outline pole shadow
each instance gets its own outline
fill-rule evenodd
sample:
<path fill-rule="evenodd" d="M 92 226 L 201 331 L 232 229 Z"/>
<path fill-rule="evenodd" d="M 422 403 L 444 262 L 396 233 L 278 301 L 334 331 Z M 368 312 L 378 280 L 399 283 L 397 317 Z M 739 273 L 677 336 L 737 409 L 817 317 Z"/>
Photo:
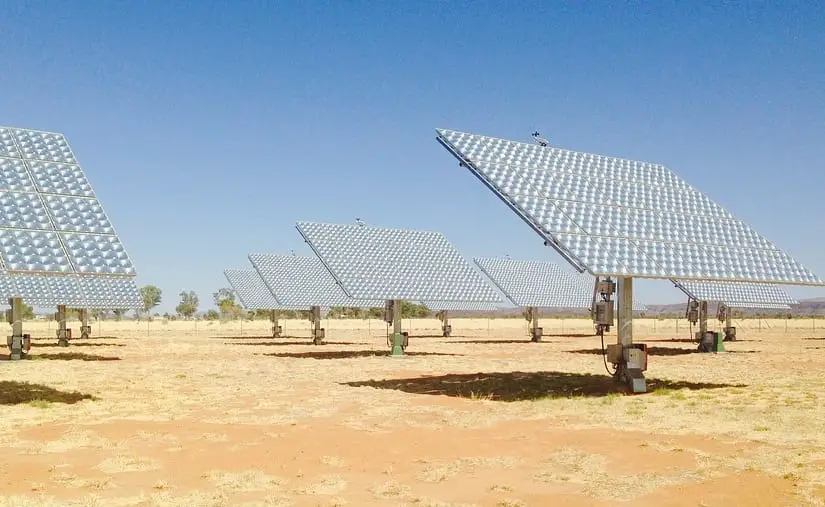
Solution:
<path fill-rule="evenodd" d="M 78 342 L 70 341 L 70 347 L 124 347 L 127 345 L 120 343 L 96 343 Z M 32 341 L 32 348 L 54 348 L 61 347 L 56 343 L 39 343 Z"/>
<path fill-rule="evenodd" d="M 602 397 L 613 394 L 630 394 L 626 386 L 605 375 L 545 371 L 541 372 L 522 372 L 455 374 L 398 379 L 376 380 L 349 382 L 339 384 L 354 387 L 368 387 L 401 391 L 407 393 L 491 400 L 504 402 L 525 401 L 551 398 Z M 681 389 L 696 390 L 747 387 L 741 384 L 701 383 L 653 379 L 647 379 L 648 394 L 660 389 L 675 390 Z"/>
<path fill-rule="evenodd" d="M 38 401 L 54 403 L 74 404 L 83 400 L 90 400 L 94 401 L 98 399 L 90 395 L 78 392 L 68 392 L 62 391 L 43 385 L 25 382 L 11 381 L 0 381 L 0 405 L 16 405 Z"/>
<path fill-rule="evenodd" d="M 635 338 L 634 341 L 638 341 L 640 343 L 697 343 L 695 340 L 687 338 L 674 338 L 666 339 L 662 338 L 660 339 L 641 339 L 641 338 L 637 340 Z"/>
<path fill-rule="evenodd" d="M 357 358 L 386 357 L 390 357 L 390 351 L 362 350 L 357 351 L 328 351 L 284 353 L 266 353 L 261 355 L 273 357 L 290 358 L 325 359 L 344 359 Z M 421 352 L 406 352 L 404 356 L 461 356 L 461 354 Z"/>
<path fill-rule="evenodd" d="M 109 361 L 118 361 L 122 358 L 114 356 L 104 356 L 79 352 L 68 352 L 66 353 L 57 353 L 35 354 L 28 355 L 27 358 L 33 360 L 63 360 L 67 361 L 76 360 L 91 362 L 95 362 L 100 361 L 104 362 Z"/>

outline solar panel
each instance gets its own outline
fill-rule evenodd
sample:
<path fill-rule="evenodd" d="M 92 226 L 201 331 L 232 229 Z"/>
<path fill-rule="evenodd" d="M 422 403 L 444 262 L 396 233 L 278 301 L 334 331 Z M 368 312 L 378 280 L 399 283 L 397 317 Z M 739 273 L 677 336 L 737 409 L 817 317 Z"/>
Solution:
<path fill-rule="evenodd" d="M 63 134 L 6 127 L 0 127 L 0 263 L 8 272 L 64 275 L 73 273 L 96 275 L 136 275 L 135 269 L 132 263 Z"/>
<path fill-rule="evenodd" d="M 791 310 L 791 306 L 784 304 L 758 303 L 743 303 L 733 302 L 725 305 L 731 308 L 751 309 L 764 310 Z"/>
<path fill-rule="evenodd" d="M 774 306 L 742 306 L 745 305 L 760 305 L 765 304 L 786 306 L 799 303 L 777 285 L 755 283 L 751 284 L 727 282 L 699 282 L 678 280 L 678 285 L 687 295 L 697 300 L 722 302 L 731 307 L 735 304 L 742 308 L 770 308 Z"/>
<path fill-rule="evenodd" d="M 443 310 L 450 311 L 495 311 L 503 308 L 501 307 L 490 303 L 474 302 L 437 301 L 421 301 L 422 304 L 432 311 L 439 311 Z"/>
<path fill-rule="evenodd" d="M 530 307 L 590 310 L 592 302 L 595 281 L 594 277 L 567 272 L 555 263 L 542 261 L 530 261 L 495 258 L 475 258 L 474 261 L 479 267 L 517 307 Z M 646 306 L 634 301 L 633 310 L 640 312 L 647 311 Z"/>
<path fill-rule="evenodd" d="M 60 305 L 65 305 L 71 308 L 92 309 L 114 309 L 118 308 L 137 309 L 143 307 L 139 292 L 133 277 L 106 277 L 80 276 L 69 274 L 61 276 L 37 274 L 0 272 L 0 295 L 4 301 L 11 297 L 22 297 L 26 303 L 41 307 L 50 307 Z"/>
<path fill-rule="evenodd" d="M 366 298 L 356 299 L 349 296 L 333 278 L 318 258 L 309 256 L 287 255 L 257 254 L 253 253 L 248 256 L 251 263 L 271 292 L 282 302 L 294 305 L 313 306 L 335 306 L 368 308 L 384 306 L 384 301 Z"/>
<path fill-rule="evenodd" d="M 474 261 L 482 270 L 517 307 L 548 307 L 570 309 L 589 309 L 592 303 L 593 283 L 588 283 L 584 278 L 571 276 L 554 263 L 493 258 L 473 258 Z"/>
<path fill-rule="evenodd" d="M 107 294 L 108 300 L 95 304 L 88 302 L 85 308 L 124 309 L 143 309 L 143 304 L 142 297 L 135 281 L 132 277 L 98 277 L 80 276 L 79 280 L 83 280 L 87 278 L 98 279 L 102 279 L 105 283 L 108 289 Z M 86 290 L 83 291 L 88 300 L 93 297 L 94 293 Z"/>
<path fill-rule="evenodd" d="M 310 305 L 301 306 L 284 304 L 277 300 L 256 271 L 254 270 L 228 269 L 223 272 L 232 287 L 242 306 L 247 310 L 306 310 Z"/>
<path fill-rule="evenodd" d="M 360 224 L 350 225 L 304 222 L 297 222 L 297 229 L 348 294 L 356 298 L 385 300 L 394 299 L 436 301 L 456 301 L 497 303 L 501 301 L 497 293 L 440 233 L 413 230 L 373 227 Z"/>
<path fill-rule="evenodd" d="M 825 285 L 821 279 L 748 226 L 662 165 L 615 158 L 437 128 L 437 140 L 550 244 L 575 265 L 595 275 L 778 283 L 805 285 Z"/>

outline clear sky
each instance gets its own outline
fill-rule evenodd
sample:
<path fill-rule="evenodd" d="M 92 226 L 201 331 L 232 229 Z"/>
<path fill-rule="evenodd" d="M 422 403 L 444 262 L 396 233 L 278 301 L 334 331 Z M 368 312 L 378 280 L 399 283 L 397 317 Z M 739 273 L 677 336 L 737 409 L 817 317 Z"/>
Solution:
<path fill-rule="evenodd" d="M 524 141 L 537 129 L 559 147 L 664 163 L 821 276 L 825 276 L 825 14 L 821 2 L 529 2 L 355 2 L 111 2 L 9 2 L 0 9 L 0 124 L 64 132 L 138 269 L 138 284 L 158 284 L 165 294 L 161 312 L 175 308 L 180 290 L 195 289 L 204 309 L 212 304 L 212 292 L 226 285 L 222 269 L 248 266 L 248 252 L 309 252 L 294 227 L 295 220 L 350 222 L 358 216 L 370 224 L 440 230 L 468 257 L 509 255 L 514 258 L 560 260 L 558 256 L 434 140 L 436 126 Z M 666 280 L 638 283 L 636 296 L 646 303 L 678 303 L 685 299 Z M 825 289 L 787 288 L 795 297 L 825 297 Z"/>

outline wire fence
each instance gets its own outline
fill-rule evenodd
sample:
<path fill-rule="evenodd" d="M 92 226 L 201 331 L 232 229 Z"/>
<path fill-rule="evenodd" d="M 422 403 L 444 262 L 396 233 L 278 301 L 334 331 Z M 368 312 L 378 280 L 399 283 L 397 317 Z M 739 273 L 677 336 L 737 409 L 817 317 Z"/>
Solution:
<path fill-rule="evenodd" d="M 111 336 L 141 336 L 268 337 L 272 335 L 272 323 L 267 320 L 237 320 L 231 321 L 179 320 L 154 319 L 150 320 L 112 320 L 90 321 L 92 337 Z M 776 334 L 789 333 L 814 335 L 825 332 L 825 319 L 818 318 L 771 319 L 755 317 L 751 318 L 732 319 L 732 325 L 737 327 L 737 334 Z M 518 318 L 450 318 L 453 335 L 494 336 L 527 334 L 528 321 Z M 688 337 L 691 330 L 690 323 L 684 319 L 633 318 L 634 336 Z M 371 336 L 385 336 L 389 327 L 382 319 L 321 319 L 327 335 L 332 337 L 336 331 L 357 332 Z M 548 318 L 538 321 L 545 335 L 593 335 L 593 323 L 587 318 Z M 402 328 L 413 336 L 441 336 L 441 322 L 436 319 L 402 319 Z M 56 322 L 49 320 L 24 322 L 24 331 L 36 338 L 47 338 L 56 337 Z M 279 321 L 283 336 L 311 336 L 311 323 L 307 320 L 287 319 Z M 79 338 L 80 322 L 70 320 L 66 326 L 72 330 L 73 338 Z M 709 329 L 721 330 L 724 325 L 715 319 L 708 319 Z"/>

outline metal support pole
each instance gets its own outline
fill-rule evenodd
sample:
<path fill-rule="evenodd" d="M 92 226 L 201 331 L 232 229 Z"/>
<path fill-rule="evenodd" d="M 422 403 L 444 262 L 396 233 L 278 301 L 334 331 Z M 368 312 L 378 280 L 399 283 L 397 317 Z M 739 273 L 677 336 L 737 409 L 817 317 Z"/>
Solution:
<path fill-rule="evenodd" d="M 321 323 L 320 306 L 312 306 L 310 313 L 310 319 L 312 323 L 312 332 L 313 344 L 318 345 L 322 345 L 325 337 L 325 330 L 321 327 Z"/>
<path fill-rule="evenodd" d="M 441 322 L 442 334 L 443 337 L 449 337 L 451 334 L 451 326 L 449 322 L 449 316 L 447 310 L 442 310 L 437 313 L 437 316 Z"/>
<path fill-rule="evenodd" d="M 621 360 L 617 368 L 616 375 L 618 380 L 625 382 L 634 393 L 641 393 L 646 392 L 646 382 L 642 372 L 646 369 L 646 351 L 644 347 L 634 346 L 632 322 L 633 310 L 633 286 L 631 277 L 619 277 L 617 281 L 617 287 L 618 321 L 617 326 L 618 344 L 621 349 Z"/>
<path fill-rule="evenodd" d="M 81 333 L 81 339 L 89 339 L 91 332 L 91 326 L 89 326 L 88 317 L 88 309 L 81 309 L 79 310 L 81 325 L 80 329 Z"/>
<path fill-rule="evenodd" d="M 724 341 L 736 341 L 736 329 L 732 325 L 732 310 L 729 306 L 725 310 L 725 316 Z"/>
<path fill-rule="evenodd" d="M 66 323 L 66 305 L 57 305 L 57 312 L 55 318 L 57 322 L 57 330 L 58 346 L 64 347 L 68 347 L 69 344 Z"/>
<path fill-rule="evenodd" d="M 272 329 L 272 334 L 273 338 L 277 338 L 281 337 L 282 329 L 278 322 L 278 315 L 277 310 L 272 310 L 270 315 L 270 319 L 273 324 Z"/>
<path fill-rule="evenodd" d="M 531 315 L 530 331 L 531 341 L 534 342 L 541 342 L 542 340 L 543 329 L 539 325 L 539 311 L 537 307 L 533 307 L 530 309 Z"/>
<path fill-rule="evenodd" d="M 703 341 L 708 329 L 707 320 L 708 320 L 707 301 L 700 301 L 699 306 L 699 332 L 698 341 Z"/>
<path fill-rule="evenodd" d="M 11 309 L 7 311 L 7 321 L 12 325 L 12 335 L 7 337 L 7 344 L 10 350 L 10 360 L 19 360 L 24 358 L 26 354 L 24 343 L 23 326 L 22 322 L 23 308 L 23 301 L 21 297 L 13 297 L 8 300 Z"/>
<path fill-rule="evenodd" d="M 404 349 L 406 348 L 405 337 L 402 333 L 401 310 L 401 300 L 392 300 L 392 327 L 393 325 L 392 341 L 391 356 L 404 356 Z"/>

